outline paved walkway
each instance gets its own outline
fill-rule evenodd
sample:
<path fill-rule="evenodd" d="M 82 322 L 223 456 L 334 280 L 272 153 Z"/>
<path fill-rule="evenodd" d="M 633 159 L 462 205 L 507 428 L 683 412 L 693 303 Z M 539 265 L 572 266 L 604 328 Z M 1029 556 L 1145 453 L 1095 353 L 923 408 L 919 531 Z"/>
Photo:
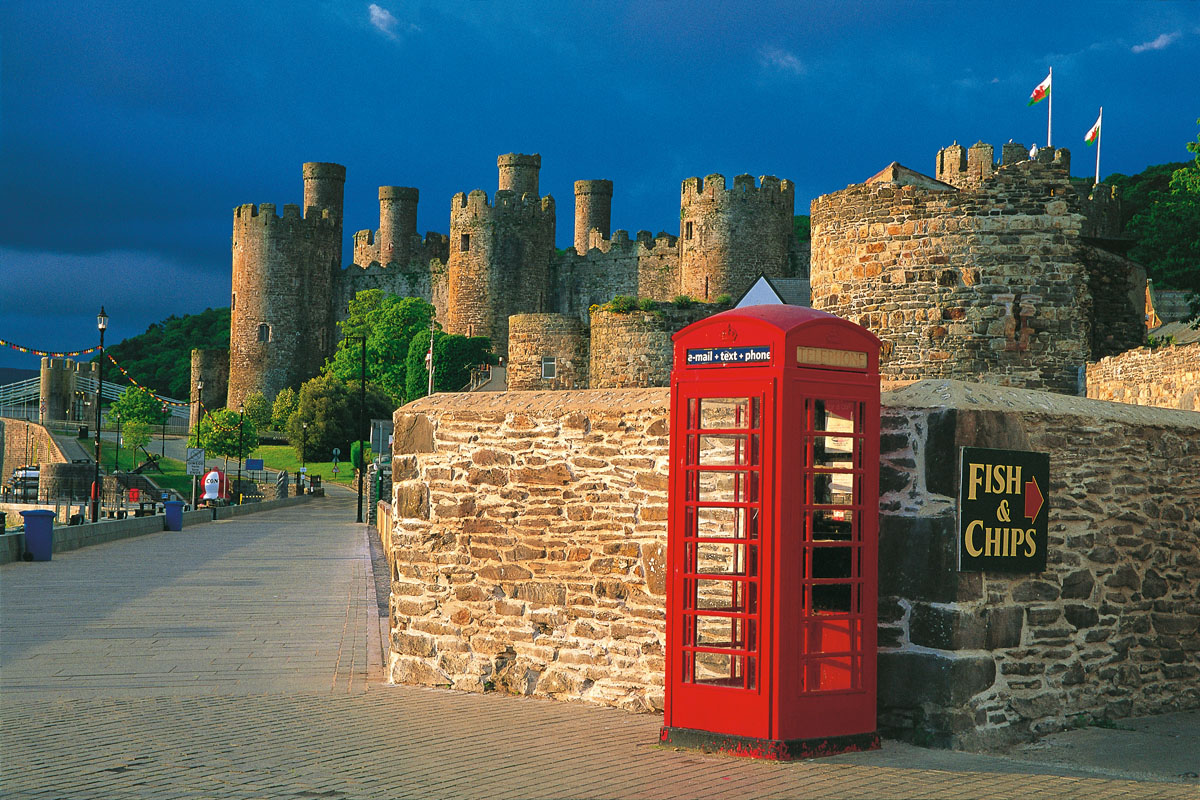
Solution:
<path fill-rule="evenodd" d="M 657 746 L 658 718 L 580 704 L 383 685 L 381 627 L 366 526 L 354 524 L 354 497 L 342 493 L 312 504 L 57 554 L 51 563 L 4 565 L 0 572 L 0 795 L 6 798 L 135 798 L 668 797 L 1200 798 L 1200 784 L 1180 775 L 1195 769 L 1200 745 L 1196 715 L 1182 715 L 1148 733 L 1113 731 L 1124 757 L 1090 767 L 1082 751 L 1049 747 L 1013 758 L 930 751 L 888 742 L 882 751 L 786 765 L 705 755 Z M 1150 782 L 1129 764 L 1137 746 L 1164 755 L 1166 767 L 1155 767 Z"/>

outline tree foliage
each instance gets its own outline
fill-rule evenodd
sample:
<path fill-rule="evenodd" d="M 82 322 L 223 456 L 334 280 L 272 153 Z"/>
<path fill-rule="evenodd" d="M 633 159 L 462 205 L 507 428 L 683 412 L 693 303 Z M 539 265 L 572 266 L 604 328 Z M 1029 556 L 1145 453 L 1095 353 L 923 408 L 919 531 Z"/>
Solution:
<path fill-rule="evenodd" d="M 227 459 L 246 458 L 258 445 L 258 430 L 252 421 L 229 409 L 217 409 L 206 414 L 193 431 L 192 439 L 199 441 L 199 446 L 204 448 L 206 457 L 223 457 Z"/>
<path fill-rule="evenodd" d="M 271 417 L 271 426 L 276 430 L 286 430 L 289 417 L 295 412 L 298 405 L 298 393 L 292 387 L 286 387 L 277 394 L 272 406 Z"/>
<path fill-rule="evenodd" d="M 1152 192 L 1150 205 L 1133 217 L 1128 228 L 1137 241 L 1129 256 L 1146 266 L 1148 275 L 1159 286 L 1185 290 L 1189 292 L 1193 312 L 1200 314 L 1200 133 L 1196 141 L 1188 143 L 1187 149 L 1195 155 L 1193 162 L 1172 172 L 1166 191 Z"/>
<path fill-rule="evenodd" d="M 173 315 L 162 321 L 149 326 L 146 332 L 106 348 L 116 361 L 139 383 L 162 395 L 182 399 L 190 397 L 191 350 L 196 349 L 217 349 L 229 347 L 230 322 L 230 310 L 226 308 L 209 309 L 199 314 L 177 317 Z"/>
<path fill-rule="evenodd" d="M 302 460 L 330 460 L 333 448 L 339 448 L 342 459 L 349 458 L 351 442 L 355 439 L 364 439 L 368 436 L 370 419 L 389 417 L 396 406 L 389 395 L 368 384 L 365 399 L 365 417 L 361 431 L 359 427 L 359 387 L 330 375 L 322 375 L 305 382 L 300 389 L 297 409 L 289 417 L 286 428 L 289 440 Z"/>
<path fill-rule="evenodd" d="M 357 337 L 366 337 L 366 380 L 387 393 L 398 407 L 405 401 L 406 372 L 406 358 L 411 340 L 416 333 L 428 330 L 435 311 L 434 306 L 419 298 L 401 298 L 378 289 L 359 291 L 349 305 L 347 319 L 338 323 L 342 336 L 333 357 L 326 364 L 324 373 L 345 381 L 356 381 L 360 379 L 362 367 L 361 343 Z"/>
<path fill-rule="evenodd" d="M 110 415 L 114 420 L 119 420 L 124 424 L 135 422 L 143 422 L 149 425 L 161 425 L 170 416 L 169 411 L 164 411 L 162 402 L 151 393 L 136 386 L 129 386 L 122 393 L 116 402 L 111 406 Z"/>
<path fill-rule="evenodd" d="M 150 424 L 143 420 L 135 420 L 127 423 L 122 429 L 122 438 L 124 447 L 134 451 L 145 446 L 150 441 L 152 434 L 152 429 Z"/>
<path fill-rule="evenodd" d="M 437 331 L 434 335 L 434 391 L 460 391 L 470 382 L 470 369 L 486 364 L 497 364 L 496 356 L 491 352 L 490 340 L 485 337 L 466 337 Z M 428 373 L 426 365 L 426 357 L 428 353 L 430 332 L 426 330 L 418 333 L 412 339 L 407 356 L 407 377 L 406 396 L 409 401 L 425 396 L 428 389 Z"/>
<path fill-rule="evenodd" d="M 254 391 L 244 398 L 243 407 L 246 418 L 254 423 L 256 429 L 264 430 L 271 427 L 273 415 L 273 409 L 272 405 L 261 391 Z"/>

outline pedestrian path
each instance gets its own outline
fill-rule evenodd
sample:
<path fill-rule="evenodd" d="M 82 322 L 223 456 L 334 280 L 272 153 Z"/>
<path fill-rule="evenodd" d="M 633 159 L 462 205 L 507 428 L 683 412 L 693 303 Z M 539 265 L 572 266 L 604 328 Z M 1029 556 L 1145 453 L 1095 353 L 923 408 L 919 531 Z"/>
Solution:
<path fill-rule="evenodd" d="M 1197 798 L 1196 782 L 1135 780 L 1091 771 L 1080 759 L 1041 766 L 1008 758 L 924 750 L 887 741 L 881 751 L 786 764 L 705 755 L 658 746 L 659 717 L 597 707 L 493 694 L 477 695 L 383 684 L 383 636 L 366 525 L 355 524 L 354 496 L 341 493 L 305 505 L 57 554 L 52 562 L 0 566 L 0 796 L 7 798 L 636 798 L 707 797 L 890 798 Z M 1188 770 L 1187 753 L 1197 752 L 1194 716 L 1183 720 L 1180 774 Z"/>

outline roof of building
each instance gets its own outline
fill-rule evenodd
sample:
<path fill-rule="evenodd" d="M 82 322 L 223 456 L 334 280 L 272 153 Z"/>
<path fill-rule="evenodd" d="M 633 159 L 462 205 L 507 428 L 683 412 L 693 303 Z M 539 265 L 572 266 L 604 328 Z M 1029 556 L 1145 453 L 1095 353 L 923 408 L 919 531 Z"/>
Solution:
<path fill-rule="evenodd" d="M 1193 327 L 1189 322 L 1175 321 L 1166 323 L 1150 331 L 1148 335 L 1160 339 L 1165 339 L 1169 337 L 1174 337 L 1174 344 L 1187 344 L 1200 342 L 1200 327 Z"/>
<path fill-rule="evenodd" d="M 955 187 L 929 176 L 906 167 L 894 161 L 882 170 L 864 181 L 865 184 L 890 183 L 902 186 L 914 186 L 922 188 L 945 191 L 954 191 Z"/>

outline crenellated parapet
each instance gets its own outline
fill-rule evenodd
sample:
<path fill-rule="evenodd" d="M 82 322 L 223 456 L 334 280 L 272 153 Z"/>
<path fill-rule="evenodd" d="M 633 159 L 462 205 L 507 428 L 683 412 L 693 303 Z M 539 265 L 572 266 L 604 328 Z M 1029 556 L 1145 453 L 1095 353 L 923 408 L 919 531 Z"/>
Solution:
<path fill-rule="evenodd" d="M 1011 168 L 1026 170 L 1034 164 L 1061 171 L 1068 176 L 1070 171 L 1070 151 L 1064 148 L 1040 148 L 1034 152 L 1032 148 L 1020 143 L 1009 142 L 1002 145 L 999 163 L 994 160 L 995 150 L 993 146 L 980 141 L 968 148 L 955 143 L 938 151 L 935 161 L 935 179 L 962 189 L 969 189 L 979 186 L 993 177 L 1000 169 Z"/>
<path fill-rule="evenodd" d="M 730 183 L 719 173 L 702 178 L 692 177 L 682 182 L 679 246 L 680 272 L 679 294 L 710 302 L 723 295 L 735 297 L 751 285 L 760 273 L 774 278 L 789 276 L 795 188 L 792 181 L 764 175 L 757 180 L 746 174 L 735 176 Z"/>

